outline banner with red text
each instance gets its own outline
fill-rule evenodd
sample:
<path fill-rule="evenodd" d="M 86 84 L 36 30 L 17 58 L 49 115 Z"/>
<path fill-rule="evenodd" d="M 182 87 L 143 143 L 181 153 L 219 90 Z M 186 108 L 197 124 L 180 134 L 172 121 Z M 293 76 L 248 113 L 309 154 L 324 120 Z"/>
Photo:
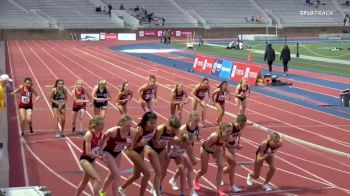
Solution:
<path fill-rule="evenodd" d="M 240 82 L 243 77 L 249 78 L 248 79 L 248 83 L 251 85 L 255 85 L 260 73 L 261 73 L 261 69 L 259 65 L 251 64 L 253 63 L 243 62 L 234 62 L 230 63 L 230 61 L 226 60 L 219 60 L 211 57 L 203 56 L 197 56 L 194 62 L 193 66 L 193 70 L 199 72 L 208 74 L 212 74 L 219 75 L 219 77 L 223 79 L 228 80 L 228 79 L 236 82 Z M 220 64 L 219 68 L 218 64 Z M 219 74 L 217 73 L 215 72 L 219 72 Z M 215 69 L 215 71 L 212 70 Z"/>

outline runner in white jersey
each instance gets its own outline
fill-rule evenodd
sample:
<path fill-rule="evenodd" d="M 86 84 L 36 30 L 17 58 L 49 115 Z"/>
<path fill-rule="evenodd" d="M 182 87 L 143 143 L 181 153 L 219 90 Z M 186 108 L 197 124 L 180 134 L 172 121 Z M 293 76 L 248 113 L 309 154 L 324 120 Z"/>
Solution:
<path fill-rule="evenodd" d="M 193 172 L 189 171 L 190 172 L 186 172 L 187 167 L 186 166 L 185 153 L 192 143 L 192 139 L 190 135 L 187 133 L 185 133 L 180 136 L 176 136 L 174 140 L 174 144 L 171 147 L 168 153 L 168 156 L 169 162 L 171 158 L 172 159 L 174 160 L 177 166 L 180 176 L 180 188 L 181 196 L 185 196 L 184 192 L 186 180 L 186 176 L 187 178 L 188 185 L 191 191 L 190 192 L 190 196 L 198 196 L 198 195 L 195 191 L 192 184 L 193 180 Z"/>
<path fill-rule="evenodd" d="M 184 155 L 186 163 L 187 171 L 187 175 L 192 175 L 194 171 L 193 170 L 193 166 L 197 164 L 193 151 L 193 149 L 195 141 L 200 141 L 200 129 L 198 125 L 199 125 L 200 117 L 198 112 L 194 111 L 193 111 L 189 113 L 188 122 L 180 127 L 179 134 L 181 135 L 185 134 L 185 133 L 189 135 L 191 139 L 191 144 L 187 149 L 185 154 Z M 179 176 L 179 170 L 177 170 L 174 176 L 170 179 L 169 183 L 171 184 L 173 190 L 179 190 L 179 188 L 177 184 L 176 185 L 176 180 Z"/>

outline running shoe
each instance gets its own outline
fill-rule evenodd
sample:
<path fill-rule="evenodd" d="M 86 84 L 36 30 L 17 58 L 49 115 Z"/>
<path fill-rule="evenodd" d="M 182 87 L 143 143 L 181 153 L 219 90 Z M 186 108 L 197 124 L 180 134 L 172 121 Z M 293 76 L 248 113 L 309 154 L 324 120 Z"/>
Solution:
<path fill-rule="evenodd" d="M 61 132 L 60 135 L 63 139 L 65 136 L 63 132 Z"/>
<path fill-rule="evenodd" d="M 231 192 L 236 193 L 238 193 L 242 191 L 242 189 L 235 185 L 233 185 L 231 189 Z"/>
<path fill-rule="evenodd" d="M 247 176 L 247 181 L 246 182 L 248 186 L 252 186 L 253 184 L 253 180 L 251 176 L 250 175 L 249 173 Z"/>
<path fill-rule="evenodd" d="M 75 133 L 76 129 L 74 126 L 72 129 L 72 133 Z"/>
<path fill-rule="evenodd" d="M 194 185 L 194 190 L 200 190 L 200 185 L 198 181 L 194 181 L 193 187 Z"/>
<path fill-rule="evenodd" d="M 22 138 L 23 136 L 24 138 L 24 134 L 25 135 L 23 131 L 21 133 Z"/>
<path fill-rule="evenodd" d="M 30 125 L 29 130 L 30 128 L 30 133 L 34 133 L 33 129 Z"/>
<path fill-rule="evenodd" d="M 192 189 L 191 194 L 190 196 L 198 196 L 198 195 L 194 189 Z"/>
<path fill-rule="evenodd" d="M 263 184 L 262 189 L 267 192 L 272 191 L 272 188 L 267 184 Z"/>
<path fill-rule="evenodd" d="M 217 194 L 220 196 L 226 196 L 226 194 L 221 188 L 217 190 Z"/>
<path fill-rule="evenodd" d="M 183 192 L 179 195 L 181 196 L 185 196 L 185 194 Z"/>
<path fill-rule="evenodd" d="M 59 133 L 58 132 L 55 136 L 55 138 L 61 138 L 61 134 Z"/>
<path fill-rule="evenodd" d="M 105 192 L 99 191 L 99 196 L 105 196 L 106 195 Z"/>
<path fill-rule="evenodd" d="M 120 195 L 121 196 L 125 196 L 126 195 L 125 191 L 122 187 L 118 187 L 118 192 Z"/>
<path fill-rule="evenodd" d="M 224 181 L 222 180 L 220 184 L 222 187 L 224 185 Z"/>
<path fill-rule="evenodd" d="M 169 183 L 174 191 L 180 190 L 179 189 L 179 188 L 174 178 L 171 178 L 169 181 Z"/>

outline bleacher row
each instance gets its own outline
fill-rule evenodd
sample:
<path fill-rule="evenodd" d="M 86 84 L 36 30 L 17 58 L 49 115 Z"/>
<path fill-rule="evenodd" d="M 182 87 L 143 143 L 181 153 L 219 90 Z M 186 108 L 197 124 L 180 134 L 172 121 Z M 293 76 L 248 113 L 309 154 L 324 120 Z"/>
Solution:
<path fill-rule="evenodd" d="M 143 6 L 156 15 L 165 18 L 165 26 L 174 27 L 195 27 L 199 26 L 208 27 L 233 27 L 238 26 L 242 27 L 257 26 L 269 26 L 277 24 L 281 27 L 286 26 L 342 26 L 345 14 L 349 12 L 349 7 L 344 5 L 344 0 L 322 0 L 322 4 L 318 7 L 304 5 L 305 0 L 207 0 L 58 0 L 0 0 L 0 28 L 25 29 L 42 28 L 61 29 L 98 28 L 115 28 L 129 26 L 125 18 L 112 14 L 111 18 L 106 15 L 95 12 L 96 6 L 104 6 L 111 3 L 114 10 L 118 10 L 121 3 L 132 17 L 132 10 L 136 5 Z M 252 17 L 263 18 L 263 22 L 249 22 L 248 18 Z M 312 11 L 303 13 L 302 11 Z"/>

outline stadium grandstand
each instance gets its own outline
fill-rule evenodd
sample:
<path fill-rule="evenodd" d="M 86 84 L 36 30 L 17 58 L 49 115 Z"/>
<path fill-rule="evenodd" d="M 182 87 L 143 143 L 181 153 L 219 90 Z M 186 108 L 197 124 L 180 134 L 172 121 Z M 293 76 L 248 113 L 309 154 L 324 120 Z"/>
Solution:
<path fill-rule="evenodd" d="M 1 28 L 18 29 L 36 28 L 37 29 L 70 29 L 93 28 L 105 29 L 112 28 L 121 28 L 128 24 L 130 18 L 137 20 L 145 27 L 165 26 L 170 27 L 213 27 L 260 27 L 271 26 L 276 23 L 282 27 L 335 26 L 342 26 L 344 17 L 349 10 L 347 6 L 342 4 L 342 0 L 325 0 L 317 7 L 313 5 L 305 5 L 305 1 L 301 0 L 290 1 L 288 0 L 281 0 L 276 4 L 276 0 L 249 0 L 245 1 L 235 0 L 220 0 L 216 1 L 204 0 L 116 0 L 109 1 L 105 0 L 101 1 L 97 0 L 64 0 L 60 1 L 48 0 L 35 0 L 31 1 L 23 0 L 1 0 Z M 115 15 L 110 18 L 103 13 L 110 2 L 112 6 L 112 12 L 116 11 Z M 146 17 L 151 14 L 152 19 L 165 19 L 164 25 L 160 23 L 151 24 Z M 122 4 L 128 17 L 123 17 L 117 14 L 120 10 Z M 100 7 L 102 13 L 96 12 L 97 7 Z M 143 19 L 144 11 L 140 9 L 146 10 L 146 14 Z M 139 8 L 135 12 L 137 5 Z M 145 22 L 141 22 L 144 18 Z"/>

